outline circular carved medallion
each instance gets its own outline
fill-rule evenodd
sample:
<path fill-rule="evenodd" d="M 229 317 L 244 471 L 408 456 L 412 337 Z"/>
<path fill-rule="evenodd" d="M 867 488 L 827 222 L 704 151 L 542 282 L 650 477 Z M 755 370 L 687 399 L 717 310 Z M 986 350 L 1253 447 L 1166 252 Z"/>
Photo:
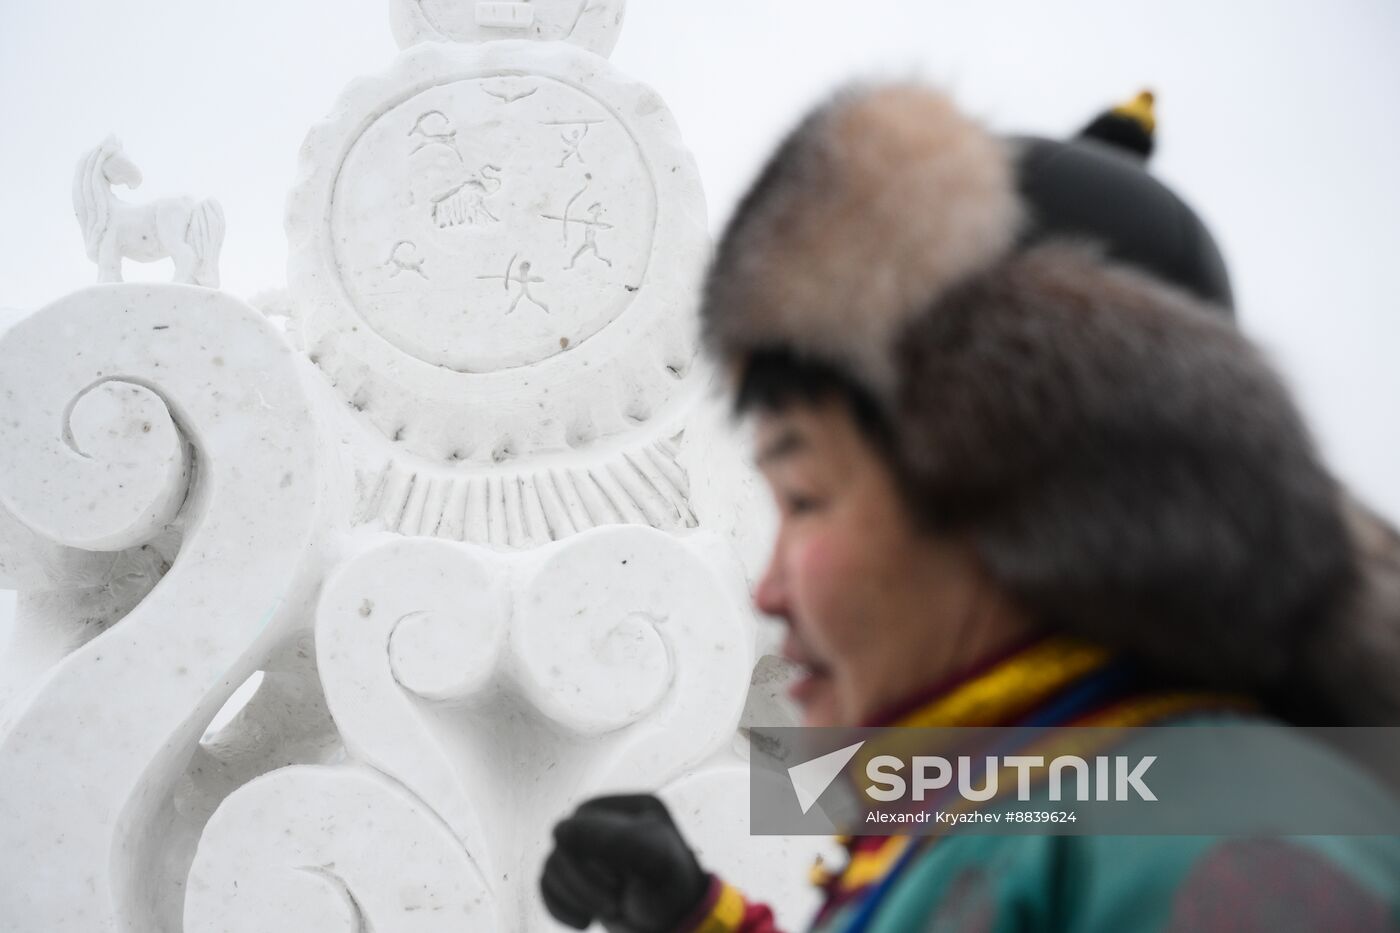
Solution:
<path fill-rule="evenodd" d="M 352 83 L 331 119 L 312 130 L 302 151 L 302 178 L 289 200 L 289 285 L 305 348 L 347 399 L 393 440 L 435 460 L 488 462 L 582 446 L 648 420 L 685 392 L 696 347 L 693 309 L 708 242 L 703 199 L 694 163 L 681 144 L 668 112 L 654 91 L 618 75 L 601 58 L 560 43 L 496 42 L 478 46 L 422 45 L 403 53 L 388 74 Z"/>

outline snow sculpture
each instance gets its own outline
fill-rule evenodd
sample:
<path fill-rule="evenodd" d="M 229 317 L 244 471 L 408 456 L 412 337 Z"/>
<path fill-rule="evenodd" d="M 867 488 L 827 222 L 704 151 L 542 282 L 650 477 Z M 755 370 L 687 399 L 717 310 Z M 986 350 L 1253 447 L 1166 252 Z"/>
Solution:
<path fill-rule="evenodd" d="M 171 794 L 211 716 L 282 636 L 309 593 L 324 470 L 302 375 L 287 344 L 262 316 L 222 293 L 184 286 L 110 285 L 74 293 L 12 327 L 0 343 L 0 395 L 8 402 L 0 433 L 0 498 L 6 513 L 53 549 L 30 557 L 53 567 L 49 587 L 21 585 L 16 637 L 6 661 L 32 665 L 28 684 L 5 705 L 0 741 L 0 817 L 5 883 L 0 885 L 0 916 L 22 930 L 158 929 L 147 897 L 172 893 L 160 885 L 164 861 L 182 846 Z M 142 547 L 164 550 L 172 535 L 181 538 L 172 566 L 119 621 L 114 612 L 82 615 L 93 595 L 63 584 L 93 551 L 127 555 L 128 572 L 140 574 Z"/>
<path fill-rule="evenodd" d="M 163 198 L 142 205 L 128 204 L 117 197 L 111 188 L 118 184 L 134 190 L 143 182 L 141 172 L 125 153 L 114 135 L 84 155 L 76 167 L 73 185 L 73 207 L 82 230 L 88 258 L 98 263 L 99 282 L 122 282 L 121 264 L 123 257 L 149 263 L 170 256 L 175 266 L 174 281 L 218 288 L 219 280 L 218 262 L 224 234 L 224 217 L 219 203 L 211 198 L 197 202 L 189 197 Z"/>
<path fill-rule="evenodd" d="M 504 39 L 526 39 L 564 41 L 606 57 L 615 45 L 623 18 L 626 0 L 527 0 L 523 2 L 492 2 L 488 0 L 391 0 L 393 32 L 402 48 L 427 41 L 479 42 Z"/>
<path fill-rule="evenodd" d="M 604 60 L 564 44 L 503 41 L 477 46 L 425 44 L 404 52 L 388 73 L 353 84 L 330 119 L 312 131 L 303 150 L 303 174 L 289 205 L 290 289 L 299 302 L 298 328 L 305 347 L 349 403 L 397 446 L 431 463 L 503 467 L 503 471 L 441 474 L 429 501 L 404 508 L 413 476 L 383 475 L 370 483 L 365 509 L 464 540 L 474 524 L 493 544 L 524 545 L 611 521 L 640 519 L 658 528 L 694 526 L 669 438 L 682 426 L 671 417 L 684 397 L 695 395 L 693 316 L 695 289 L 707 246 L 704 204 L 695 170 L 662 103 L 651 91 L 612 72 Z M 583 467 L 540 454 L 598 449 L 611 439 L 626 446 L 606 461 Z M 520 516 L 491 515 L 500 499 Z"/>
<path fill-rule="evenodd" d="M 0 918 L 24 930 L 531 930 L 552 928 L 535 889 L 551 823 L 587 795 L 659 788 L 711 867 L 774 898 L 785 922 L 798 923 L 815 900 L 793 865 L 815 850 L 809 841 L 747 838 L 746 724 L 782 717 L 746 593 L 759 529 L 755 483 L 706 397 L 715 377 L 698 357 L 693 306 L 708 242 L 698 174 L 661 100 L 589 50 L 609 48 L 622 14 L 620 2 L 395 4 L 398 27 L 414 16 L 470 43 L 413 45 L 382 74 L 352 82 L 327 120 L 309 131 L 286 219 L 290 247 L 287 331 L 236 298 L 190 285 L 105 284 L 66 296 L 0 335 L 0 583 L 21 590 L 14 642 L 0 657 Z M 93 185 L 131 178 L 115 147 L 89 158 Z M 205 731 L 242 683 L 258 687 L 220 730 Z"/>

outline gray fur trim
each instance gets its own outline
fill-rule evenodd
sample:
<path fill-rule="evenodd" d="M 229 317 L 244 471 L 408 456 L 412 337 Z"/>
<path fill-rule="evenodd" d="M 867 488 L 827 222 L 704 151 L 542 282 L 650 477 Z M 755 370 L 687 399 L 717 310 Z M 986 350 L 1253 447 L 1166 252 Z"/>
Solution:
<path fill-rule="evenodd" d="M 1304 694 L 1301 705 L 1313 724 L 1400 725 L 1400 535 L 1387 522 L 1355 500 L 1348 499 L 1345 514 L 1359 560 L 1359 572 L 1352 590 L 1337 605 L 1300 654 L 1298 680 Z"/>
<path fill-rule="evenodd" d="M 891 386 L 890 349 L 893 335 L 948 288 L 990 266 L 1013 246 L 1021 219 L 1011 156 L 1004 145 L 959 112 L 945 95 L 913 84 L 845 90 L 805 119 L 781 146 L 737 210 L 723 238 L 707 286 L 702 312 L 708 346 L 731 363 L 758 348 L 782 346 L 842 367 L 877 394 L 887 394 Z"/>
<path fill-rule="evenodd" d="M 1176 677 L 1265 695 L 1286 689 L 1299 663 L 1298 652 L 1353 583 L 1355 560 L 1336 485 L 1320 461 L 1287 391 L 1257 351 L 1234 327 L 1184 293 L 1103 259 L 1090 249 L 1059 244 L 1029 249 L 956 291 L 905 330 L 900 339 L 900 393 L 894 413 L 904 464 L 922 512 L 937 529 L 969 535 L 991 575 L 1035 616 L 1053 627 L 1116 648 Z"/>

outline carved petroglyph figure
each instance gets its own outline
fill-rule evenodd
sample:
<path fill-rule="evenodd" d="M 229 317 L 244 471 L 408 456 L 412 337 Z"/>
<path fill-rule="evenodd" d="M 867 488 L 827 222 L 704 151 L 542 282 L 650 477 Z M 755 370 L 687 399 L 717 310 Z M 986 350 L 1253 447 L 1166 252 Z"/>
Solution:
<path fill-rule="evenodd" d="M 556 168 L 563 168 L 571 159 L 575 159 L 581 164 L 586 162 L 581 147 L 592 126 L 605 122 L 599 119 L 564 119 L 543 121 L 543 125 L 567 128 L 559 135 L 564 148 L 563 154 Z"/>
<path fill-rule="evenodd" d="M 508 105 L 527 98 L 533 95 L 538 91 L 538 87 L 533 87 L 526 90 L 514 92 L 506 90 L 500 90 L 482 87 L 483 93 L 500 101 Z"/>
<path fill-rule="evenodd" d="M 523 260 L 516 264 L 518 253 L 511 257 L 505 275 L 479 275 L 478 279 L 503 279 L 503 288 L 509 293 L 514 285 L 518 284 L 520 288 L 505 313 L 512 314 L 523 298 L 549 314 L 548 306 L 536 298 L 530 291 L 530 284 L 544 284 L 545 278 L 531 275 L 531 263 L 527 260 Z"/>
<path fill-rule="evenodd" d="M 501 189 L 500 167 L 487 163 L 467 179 L 433 200 L 432 217 L 439 229 L 463 225 L 482 225 L 499 221 L 498 217 L 486 206 L 485 199 Z"/>
<path fill-rule="evenodd" d="M 551 215 L 542 215 L 550 219 L 558 219 L 561 223 L 561 233 L 566 246 L 569 238 L 569 230 L 570 212 L 574 203 L 588 190 L 593 178 L 591 172 L 584 175 L 584 185 L 568 200 L 561 215 L 556 217 Z"/>
<path fill-rule="evenodd" d="M 584 242 L 574 254 L 566 269 L 572 269 L 583 255 L 590 252 L 594 258 L 608 266 L 612 267 L 612 262 L 598 253 L 597 232 L 600 227 L 610 230 L 611 226 L 599 220 L 603 209 L 601 203 L 595 202 L 588 209 L 589 219 L 576 221 L 583 227 Z"/>
<path fill-rule="evenodd" d="M 570 216 L 573 206 L 588 189 L 594 176 L 590 173 L 584 175 L 584 184 L 571 196 L 560 214 L 541 214 L 542 218 L 560 222 L 563 239 L 566 246 L 569 244 L 571 225 L 582 227 L 583 243 L 572 255 L 565 269 L 573 269 L 584 255 L 590 253 L 599 261 L 612 268 L 612 262 L 599 252 L 597 238 L 598 231 L 612 229 L 612 225 L 601 220 L 603 209 L 601 201 L 594 201 L 587 210 L 587 218 L 578 218 Z"/>
<path fill-rule="evenodd" d="M 419 116 L 407 135 L 415 139 L 415 145 L 411 154 L 431 146 L 441 146 L 447 148 L 461 161 L 462 157 L 456 141 L 457 132 L 446 115 L 439 110 L 430 110 Z"/>
<path fill-rule="evenodd" d="M 219 286 L 218 260 L 225 229 L 223 211 L 214 199 L 198 201 L 188 197 L 161 198 L 141 205 L 124 203 L 111 191 L 114 184 L 136 189 L 142 182 L 141 172 L 125 154 L 116 136 L 111 136 L 80 159 L 75 172 L 72 195 L 75 212 L 83 232 L 87 256 L 98 264 L 99 282 L 122 282 L 122 258 L 149 263 L 170 256 L 175 266 L 174 281 L 213 287 Z"/>
<path fill-rule="evenodd" d="M 560 135 L 566 149 L 565 150 L 558 167 L 562 168 L 571 158 L 575 158 L 581 163 L 585 162 L 581 149 L 582 142 L 590 127 L 586 124 L 576 128 L 571 132 Z"/>
<path fill-rule="evenodd" d="M 568 199 L 563 210 L 560 214 L 540 214 L 542 218 L 560 223 L 562 241 L 567 248 L 570 238 L 570 224 L 575 224 L 599 226 L 605 229 L 611 229 L 611 225 L 598 221 L 596 217 L 591 221 L 584 220 L 571 216 L 573 205 L 588 191 L 593 179 L 593 174 L 589 173 L 584 175 L 584 184 Z"/>
<path fill-rule="evenodd" d="M 401 240 L 394 245 L 385 264 L 393 268 L 388 277 L 393 278 L 404 272 L 414 272 L 426 281 L 428 277 L 422 267 L 426 259 L 417 256 L 417 245 L 411 241 Z"/>

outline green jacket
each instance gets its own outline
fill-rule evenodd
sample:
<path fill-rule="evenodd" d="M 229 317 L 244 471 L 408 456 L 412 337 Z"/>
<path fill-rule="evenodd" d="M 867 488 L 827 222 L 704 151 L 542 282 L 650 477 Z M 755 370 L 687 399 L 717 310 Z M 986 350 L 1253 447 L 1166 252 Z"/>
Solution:
<path fill-rule="evenodd" d="M 1192 759 L 1199 781 L 1161 805 L 1186 810 L 1227 809 L 1253 833 L 1233 836 L 1126 835 L 1020 836 L 959 834 L 938 839 L 912 840 L 916 848 L 883 879 L 825 913 L 813 928 L 824 933 L 907 933 L 914 931 L 1059 931 L 1066 933 L 1165 933 L 1169 931 L 1400 931 L 1400 836 L 1277 836 L 1272 831 L 1261 794 L 1291 791 L 1310 800 L 1310 809 L 1397 825 L 1396 800 L 1342 756 L 1304 739 L 1295 729 L 1258 720 L 1249 734 L 1268 746 L 1270 765 L 1260 764 L 1255 773 L 1224 772 L 1217 758 L 1198 752 Z M 1175 729 L 1165 740 L 1191 756 L 1194 729 Z M 1134 756 L 1132 741 L 1113 752 Z M 1320 787 L 1337 789 L 1323 796 L 1311 792 Z M 1061 807 L 1041 797 L 1044 810 Z M 1159 737 L 1152 750 L 1164 751 Z"/>

